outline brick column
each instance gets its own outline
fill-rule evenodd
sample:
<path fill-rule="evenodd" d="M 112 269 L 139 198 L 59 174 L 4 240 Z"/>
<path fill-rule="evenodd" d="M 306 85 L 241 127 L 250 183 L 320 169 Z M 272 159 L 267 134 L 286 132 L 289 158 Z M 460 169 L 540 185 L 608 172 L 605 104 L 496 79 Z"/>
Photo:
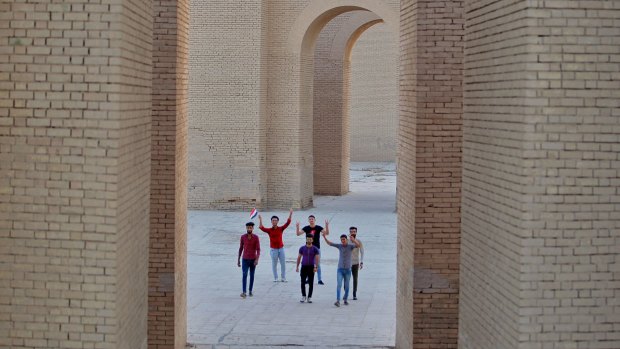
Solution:
<path fill-rule="evenodd" d="M 459 348 L 469 349 L 574 348 L 620 348 L 620 195 L 620 4 L 616 1 L 486 1 L 468 1 L 465 66 L 465 92 L 463 178 L 463 228 Z"/>
<path fill-rule="evenodd" d="M 399 246 L 403 245 L 399 255 L 399 302 L 407 307 L 397 314 L 405 322 L 398 328 L 399 346 L 418 348 L 457 348 L 459 276 L 461 159 L 463 23 L 462 1 L 401 1 L 401 108 L 399 161 L 398 168 Z M 408 320 L 410 308 L 413 313 L 412 324 Z M 413 306 L 406 297 L 412 295 Z"/>
<path fill-rule="evenodd" d="M 0 114 L 0 348 L 147 348 L 147 326 L 148 216 L 149 204 L 151 89 L 152 9 L 150 1 L 122 0 L 101 2 L 79 1 L 68 2 L 18 0 L 0 3 Z"/>
<path fill-rule="evenodd" d="M 317 41 L 314 52 L 313 115 L 313 188 L 314 194 L 323 195 L 342 195 L 349 191 L 349 159 L 348 152 L 349 148 L 346 125 L 348 116 L 344 112 L 345 88 L 348 89 L 343 69 L 344 49 L 346 42 L 340 43 L 343 47 L 339 49 L 333 48 L 334 37 L 342 30 L 348 30 L 347 24 L 352 14 L 343 14 L 333 19 L 322 29 Z M 332 57 L 332 49 L 341 52 L 336 57 Z"/>
<path fill-rule="evenodd" d="M 154 2 L 153 49 L 153 109 L 151 161 L 151 192 L 149 270 L 149 311 L 148 340 L 150 349 L 175 349 L 185 348 L 187 334 L 186 321 L 186 274 L 187 166 L 187 81 L 189 0 L 160 0 Z"/>

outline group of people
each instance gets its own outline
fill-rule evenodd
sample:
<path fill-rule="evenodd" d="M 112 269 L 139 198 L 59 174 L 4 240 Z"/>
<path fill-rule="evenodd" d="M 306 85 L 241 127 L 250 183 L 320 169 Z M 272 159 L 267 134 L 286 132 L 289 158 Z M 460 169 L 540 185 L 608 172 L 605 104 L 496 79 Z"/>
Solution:
<path fill-rule="evenodd" d="M 353 276 L 353 300 L 357 300 L 358 273 L 363 267 L 364 248 L 361 241 L 357 237 L 357 227 L 349 227 L 349 236 L 343 233 L 340 237 L 340 243 L 333 243 L 327 237 L 329 233 L 329 221 L 325 220 L 325 227 L 316 224 L 316 219 L 314 215 L 309 215 L 308 220 L 309 224 L 300 229 L 300 223 L 296 222 L 296 235 L 299 236 L 305 233 L 306 243 L 299 248 L 296 264 L 296 272 L 300 273 L 301 295 L 302 293 L 301 303 L 312 303 L 312 298 L 315 272 L 318 277 L 318 284 L 323 285 L 320 260 L 321 256 L 320 236 L 322 236 L 326 244 L 339 249 L 339 257 L 337 273 L 337 286 L 335 307 L 339 307 L 342 299 L 344 305 L 348 305 L 349 288 L 351 276 Z M 260 255 L 260 238 L 253 233 L 254 223 L 249 221 L 246 225 L 246 234 L 241 235 L 237 265 L 242 268 L 242 298 L 252 297 L 255 271 Z M 271 227 L 265 227 L 262 220 L 262 216 L 258 214 L 259 222 L 259 229 L 268 234 L 270 241 L 270 252 L 274 282 L 286 282 L 285 254 L 283 239 L 283 233 L 291 223 L 293 211 L 291 208 L 286 223 L 279 226 L 279 218 L 275 215 L 271 217 Z M 278 279 L 277 265 L 280 265 L 280 279 Z M 344 294 L 341 299 L 341 288 L 344 288 Z M 249 288 L 246 286 L 249 273 Z M 308 289 L 306 293 L 306 285 L 308 285 Z"/>

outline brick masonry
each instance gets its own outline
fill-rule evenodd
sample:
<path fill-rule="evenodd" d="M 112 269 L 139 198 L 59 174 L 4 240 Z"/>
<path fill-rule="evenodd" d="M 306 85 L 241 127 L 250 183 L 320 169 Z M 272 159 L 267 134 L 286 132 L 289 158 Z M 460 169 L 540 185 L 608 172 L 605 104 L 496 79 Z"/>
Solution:
<path fill-rule="evenodd" d="M 391 14 L 398 12 L 398 1 L 343 1 L 340 7 L 324 2 L 271 0 L 268 7 L 258 0 L 241 5 L 236 2 L 211 2 L 193 1 L 190 5 L 193 14 L 190 33 L 189 124 L 189 204 L 191 208 L 247 209 L 253 206 L 279 208 L 311 206 L 314 191 L 313 108 L 313 48 L 320 30 L 331 18 L 362 5 L 383 15 L 390 13 L 391 24 L 396 22 Z M 322 13 L 326 14 L 311 26 L 311 22 Z M 303 40 L 301 33 L 308 33 L 307 40 Z M 339 171 L 341 182 L 345 172 Z M 231 114 L 236 122 L 231 124 Z M 332 139 L 328 133 L 324 139 Z M 235 30 L 226 30 L 234 25 Z"/>
<path fill-rule="evenodd" d="M 345 109 L 345 97 L 347 93 L 346 89 L 348 85 L 344 75 L 344 47 L 347 42 L 339 43 L 335 40 L 339 33 L 348 31 L 348 23 L 352 21 L 351 17 L 366 13 L 361 11 L 356 11 L 337 16 L 325 25 L 318 36 L 314 51 L 313 93 L 312 138 L 313 174 L 313 192 L 318 195 L 341 195 L 348 192 L 349 173 L 348 169 L 349 159 L 349 143 L 348 116 Z M 332 50 L 339 53 L 332 56 Z"/>
<path fill-rule="evenodd" d="M 398 300 L 408 307 L 397 314 L 397 346 L 419 348 L 457 348 L 459 273 L 461 158 L 463 26 L 462 1 L 401 1 L 401 110 L 398 171 L 399 244 L 405 245 L 399 251 L 398 271 L 399 275 Z M 411 294 L 414 303 L 407 299 Z"/>
<path fill-rule="evenodd" d="M 148 328 L 148 341 L 150 349 L 185 348 L 187 335 L 186 274 L 187 258 L 186 254 L 187 188 L 188 166 L 187 161 L 187 129 L 189 25 L 189 1 L 162 0 L 154 2 L 153 49 L 153 104 L 152 109 L 150 222 Z"/>
<path fill-rule="evenodd" d="M 135 0 L 95 2 L 83 1 L 62 2 L 16 1 L 0 3 L 0 135 L 1 159 L 0 228 L 0 348 L 146 348 L 148 231 L 150 155 L 152 10 L 150 2 Z"/>
<path fill-rule="evenodd" d="M 251 2 L 253 14 L 236 24 L 257 35 L 244 52 L 261 63 L 244 67 L 255 89 L 247 108 L 251 147 L 243 148 L 235 159 L 250 166 L 257 195 L 264 205 L 304 207 L 312 204 L 312 116 L 313 48 L 320 31 L 330 18 L 362 6 L 372 10 L 390 25 L 394 13 L 400 13 L 400 105 L 398 161 L 397 344 L 399 348 L 619 348 L 620 202 L 620 85 L 620 3 L 609 1 L 557 1 L 507 0 L 457 1 L 403 0 L 399 2 L 357 1 L 294 1 Z M 183 69 L 192 38 L 188 39 L 187 3 L 128 0 L 60 3 L 23 0 L 0 4 L 0 121 L 0 348 L 145 348 L 149 345 L 181 348 L 184 343 L 184 281 L 185 163 L 186 121 L 186 78 L 190 102 L 192 89 Z M 149 260 L 149 219 L 157 233 L 150 246 L 163 254 Z M 271 143 L 258 129 L 282 137 Z M 265 149 L 258 158 L 246 159 L 253 149 Z M 172 294 L 156 294 L 164 284 Z M 461 144 L 463 169 L 460 176 Z"/>
<path fill-rule="evenodd" d="M 350 124 L 350 161 L 395 161 L 396 155 L 398 120 L 398 68 L 399 64 L 398 43 L 398 34 L 385 24 L 379 23 L 365 30 L 352 47 L 350 55 L 350 102 L 349 106 Z"/>
<path fill-rule="evenodd" d="M 189 120 L 189 207 L 196 209 L 222 208 L 227 209 L 245 209 L 255 207 L 265 207 L 267 184 L 265 180 L 267 152 L 288 130 L 274 132 L 266 127 L 266 105 L 267 81 L 265 56 L 267 52 L 266 36 L 267 24 L 267 10 L 264 0 L 238 2 L 234 1 L 213 1 L 191 0 L 189 73 L 189 102 L 188 106 Z"/>
<path fill-rule="evenodd" d="M 462 270 L 460 342 L 463 348 L 617 348 L 620 344 L 619 328 L 620 264 L 620 195 L 620 147 L 620 4 L 612 1 L 481 1 L 468 3 L 465 64 L 465 84 Z"/>
<path fill-rule="evenodd" d="M 395 161 L 396 125 L 398 116 L 397 109 L 398 102 L 397 67 L 398 53 L 396 43 L 397 34 L 393 29 L 382 23 L 378 16 L 368 11 L 352 11 L 340 15 L 331 20 L 321 31 L 318 37 L 314 52 L 313 115 L 313 190 L 316 195 L 341 195 L 347 193 L 349 188 L 349 164 L 352 155 L 356 155 L 355 161 Z"/>

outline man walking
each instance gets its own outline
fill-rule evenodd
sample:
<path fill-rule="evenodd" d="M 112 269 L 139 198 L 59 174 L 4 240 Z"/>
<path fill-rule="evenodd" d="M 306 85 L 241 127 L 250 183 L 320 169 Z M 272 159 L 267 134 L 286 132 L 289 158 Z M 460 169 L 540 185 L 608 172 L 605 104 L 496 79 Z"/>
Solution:
<path fill-rule="evenodd" d="M 254 223 L 249 221 L 246 225 L 246 234 L 242 235 L 240 241 L 240 245 L 238 255 L 238 267 L 242 267 L 242 292 L 240 296 L 246 299 L 246 288 L 248 269 L 250 273 L 249 294 L 251 298 L 253 295 L 253 288 L 255 269 L 258 263 L 260 254 L 260 245 L 259 238 L 253 234 Z M 241 262 L 242 255 L 243 257 Z"/>
<path fill-rule="evenodd" d="M 269 228 L 263 227 L 262 216 L 258 214 L 259 222 L 259 228 L 261 230 L 269 235 L 270 243 L 270 252 L 272 263 L 272 270 L 274 278 L 273 282 L 278 282 L 277 265 L 279 259 L 281 272 L 281 281 L 286 283 L 285 264 L 285 254 L 283 240 L 282 236 L 285 229 L 290 225 L 293 213 L 293 209 L 291 207 L 288 218 L 285 224 L 281 226 L 278 226 L 279 218 L 275 215 L 271 217 L 272 227 Z"/>
<path fill-rule="evenodd" d="M 344 280 L 344 298 L 343 296 L 344 305 L 348 305 L 349 286 L 351 274 L 351 258 L 353 249 L 360 247 L 359 243 L 353 236 L 351 239 L 352 244 L 348 243 L 347 235 L 343 234 L 340 236 L 341 244 L 335 244 L 328 240 L 325 233 L 323 235 L 326 243 L 331 246 L 339 249 L 339 259 L 337 273 L 337 301 L 333 304 L 338 308 L 340 305 L 340 301 L 341 287 Z"/>
<path fill-rule="evenodd" d="M 307 300 L 308 303 L 312 303 L 313 286 L 314 274 L 317 270 L 320 259 L 320 251 L 317 247 L 313 245 L 313 237 L 310 235 L 306 235 L 306 243 L 304 246 L 300 247 L 296 265 L 296 272 L 299 272 L 299 265 L 301 259 L 302 266 L 300 275 L 302 298 L 299 302 L 303 303 Z M 308 294 L 306 299 L 306 290 L 305 283 L 309 284 Z"/>
<path fill-rule="evenodd" d="M 325 235 L 329 235 L 329 224 L 328 220 L 325 220 L 325 228 L 321 227 L 320 225 L 316 225 L 316 219 L 314 215 L 310 215 L 308 218 L 309 225 L 305 226 L 300 231 L 300 224 L 298 221 L 296 224 L 296 235 L 299 236 L 305 233 L 305 235 L 311 235 L 313 238 L 313 245 L 316 246 L 320 251 L 320 235 L 323 231 Z M 317 270 L 318 280 L 318 284 L 324 285 L 321 275 L 321 267 L 319 262 Z"/>
<path fill-rule="evenodd" d="M 357 247 L 353 249 L 352 256 L 352 266 L 351 271 L 352 269 L 353 283 L 353 300 L 357 300 L 356 294 L 357 296 L 358 276 L 358 271 L 362 269 L 363 267 L 364 248 L 361 240 L 357 239 L 357 227 L 351 226 L 349 230 L 351 240 L 356 240 L 359 244 L 359 248 Z"/>

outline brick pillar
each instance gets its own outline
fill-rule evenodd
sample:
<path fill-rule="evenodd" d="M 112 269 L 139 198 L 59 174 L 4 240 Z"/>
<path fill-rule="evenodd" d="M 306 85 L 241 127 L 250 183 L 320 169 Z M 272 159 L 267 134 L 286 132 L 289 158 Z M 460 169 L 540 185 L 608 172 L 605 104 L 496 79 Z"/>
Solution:
<path fill-rule="evenodd" d="M 330 21 L 321 31 L 316 43 L 314 55 L 313 112 L 313 180 L 314 194 L 323 195 L 342 195 L 349 191 L 349 162 L 348 151 L 349 147 L 346 126 L 348 115 L 346 115 L 344 106 L 348 85 L 343 69 L 344 49 L 346 42 L 340 43 L 343 47 L 339 49 L 333 48 L 334 37 L 341 31 L 348 30 L 347 24 L 352 14 L 343 14 Z M 332 50 L 337 50 L 340 54 L 332 58 Z"/>
<path fill-rule="evenodd" d="M 153 106 L 151 168 L 151 190 L 149 276 L 149 309 L 148 340 L 150 349 L 176 349 L 185 348 L 187 334 L 186 321 L 186 279 L 187 163 L 187 81 L 189 0 L 161 0 L 154 2 L 153 51 Z"/>
<path fill-rule="evenodd" d="M 399 346 L 418 348 L 457 348 L 459 275 L 461 159 L 463 23 L 462 1 L 411 0 L 401 2 L 401 101 L 400 142 L 398 171 L 399 245 L 403 250 L 399 251 L 399 300 L 405 307 L 397 316 L 405 322 L 398 328 Z M 404 298 L 410 295 L 413 299 L 413 306 Z M 413 314 L 412 323 L 408 319 L 410 310 Z"/>
<path fill-rule="evenodd" d="M 468 1 L 466 12 L 465 99 L 463 157 L 463 195 L 462 256 L 459 348 L 469 349 L 576 348 L 620 348 L 620 194 L 620 35 L 620 4 L 616 1 L 531 1 L 523 0 L 496 1 Z"/>
<path fill-rule="evenodd" d="M 88 1 L 67 2 L 16 0 L 0 4 L 0 120 L 0 348 L 147 348 L 147 320 L 148 227 L 150 155 L 152 11 L 150 1 L 122 0 L 95 3 Z"/>

